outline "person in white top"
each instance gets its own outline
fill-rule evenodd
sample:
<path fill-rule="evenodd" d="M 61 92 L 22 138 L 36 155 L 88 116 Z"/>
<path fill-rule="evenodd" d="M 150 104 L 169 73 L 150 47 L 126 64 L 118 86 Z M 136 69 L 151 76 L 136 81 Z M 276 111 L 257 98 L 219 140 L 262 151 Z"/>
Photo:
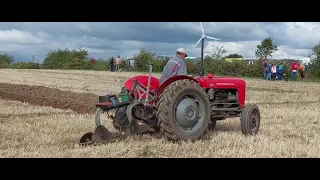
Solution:
<path fill-rule="evenodd" d="M 276 65 L 272 64 L 272 70 L 271 68 L 272 75 L 272 79 L 275 80 L 276 80 L 276 78 L 277 70 Z"/>
<path fill-rule="evenodd" d="M 118 71 L 120 71 L 120 66 L 121 62 L 120 57 L 119 55 L 116 59 L 116 71 L 120 72 Z"/>

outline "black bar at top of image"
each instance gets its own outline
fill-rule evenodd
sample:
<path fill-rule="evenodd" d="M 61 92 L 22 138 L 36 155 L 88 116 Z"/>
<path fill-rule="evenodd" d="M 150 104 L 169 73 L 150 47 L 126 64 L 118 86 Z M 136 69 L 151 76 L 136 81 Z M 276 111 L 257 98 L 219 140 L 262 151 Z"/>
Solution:
<path fill-rule="evenodd" d="M 80 22 L 160 22 L 209 22 L 300 22 L 320 21 L 320 17 L 318 11 L 318 6 L 306 1 L 294 3 L 295 2 L 265 1 L 164 1 L 95 1 L 90 1 L 86 2 L 78 1 L 50 1 L 50 3 L 41 3 L 37 1 L 23 1 L 18 3 L 15 1 L 7 1 L 2 6 L 0 13 L 1 22 Z"/>

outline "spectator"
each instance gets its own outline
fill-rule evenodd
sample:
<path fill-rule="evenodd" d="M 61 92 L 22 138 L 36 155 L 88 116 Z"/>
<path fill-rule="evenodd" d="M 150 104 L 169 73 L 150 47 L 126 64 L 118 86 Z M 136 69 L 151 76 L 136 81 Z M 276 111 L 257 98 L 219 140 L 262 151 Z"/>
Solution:
<path fill-rule="evenodd" d="M 109 62 L 110 67 L 110 71 L 113 72 L 114 70 L 114 57 L 112 56 Z"/>
<path fill-rule="evenodd" d="M 263 64 L 263 68 L 264 78 L 266 81 L 267 77 L 267 59 L 264 59 Z"/>
<path fill-rule="evenodd" d="M 301 59 L 299 66 L 299 71 L 301 78 L 304 78 L 304 73 L 305 67 L 302 60 Z"/>
<path fill-rule="evenodd" d="M 271 73 L 272 69 L 270 64 L 268 62 L 267 65 L 266 70 L 267 76 L 267 80 L 271 80 Z"/>
<path fill-rule="evenodd" d="M 121 60 L 119 55 L 116 59 L 116 71 L 120 72 L 118 71 L 120 71 Z"/>
<path fill-rule="evenodd" d="M 283 66 L 281 62 L 280 62 L 277 67 L 277 72 L 278 80 L 282 80 L 283 72 Z"/>
<path fill-rule="evenodd" d="M 295 61 L 292 61 L 291 68 L 291 80 L 295 80 L 296 78 L 297 65 Z"/>
<path fill-rule="evenodd" d="M 276 81 L 274 80 L 276 80 L 277 69 L 276 65 L 272 64 L 271 68 L 272 76 L 272 80 Z"/>
<path fill-rule="evenodd" d="M 126 64 L 126 70 L 128 73 L 130 66 L 130 61 L 127 57 Z"/>

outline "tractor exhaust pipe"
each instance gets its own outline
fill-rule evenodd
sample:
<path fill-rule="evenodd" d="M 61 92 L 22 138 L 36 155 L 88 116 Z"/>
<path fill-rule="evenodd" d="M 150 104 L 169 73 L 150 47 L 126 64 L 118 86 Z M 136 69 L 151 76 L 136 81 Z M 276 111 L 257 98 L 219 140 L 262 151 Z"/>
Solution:
<path fill-rule="evenodd" d="M 204 38 L 202 38 L 201 43 L 201 61 L 200 65 L 201 63 L 200 67 L 201 65 L 200 70 L 200 76 L 203 77 L 204 75 L 204 53 L 203 55 L 204 51 L 203 53 L 204 49 Z"/>

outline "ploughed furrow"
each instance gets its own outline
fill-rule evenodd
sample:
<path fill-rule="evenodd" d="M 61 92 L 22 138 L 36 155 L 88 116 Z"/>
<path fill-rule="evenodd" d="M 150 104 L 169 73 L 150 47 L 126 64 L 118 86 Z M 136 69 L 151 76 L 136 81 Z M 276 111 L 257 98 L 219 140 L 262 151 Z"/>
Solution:
<path fill-rule="evenodd" d="M 47 106 L 55 108 L 64 109 L 69 109 L 81 114 L 85 114 L 87 113 L 91 114 L 95 113 L 96 109 L 95 105 L 98 100 L 98 95 L 86 93 L 77 93 L 69 91 L 63 91 L 56 88 L 51 88 L 40 86 L 35 86 L 14 84 L 0 83 L 0 98 L 6 100 L 11 100 L 25 102 L 34 105 L 43 106 Z"/>

